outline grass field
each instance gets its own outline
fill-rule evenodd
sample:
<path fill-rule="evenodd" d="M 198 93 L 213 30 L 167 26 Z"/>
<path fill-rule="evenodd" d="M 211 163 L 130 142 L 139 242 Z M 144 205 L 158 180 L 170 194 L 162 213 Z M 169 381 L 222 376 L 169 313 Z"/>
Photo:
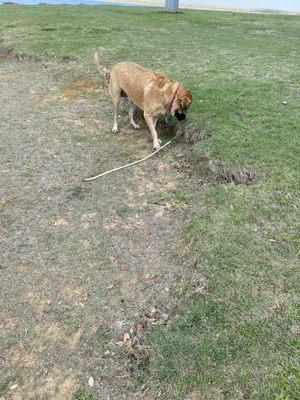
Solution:
<path fill-rule="evenodd" d="M 299 306 L 299 248 L 300 116 L 300 16 L 262 15 L 198 11 L 184 11 L 172 16 L 157 9 L 146 8 L 69 6 L 0 6 L 1 79 L 12 100 L 7 107 L 4 93 L 1 101 L 6 113 L 2 125 L 3 144 L 2 149 L 4 229 L 3 270 L 4 311 L 3 370 L 0 393 L 6 399 L 104 399 L 108 398 L 219 399 L 267 399 L 290 400 L 299 398 L 300 387 Z M 147 165 L 87 187 L 78 183 L 73 174 L 92 174 L 102 161 L 107 168 L 149 152 L 151 145 L 134 132 L 135 144 L 128 146 L 130 135 L 123 131 L 116 142 L 108 133 L 111 122 L 110 102 L 100 88 L 92 64 L 92 50 L 99 48 L 106 65 L 126 59 L 166 73 L 189 87 L 194 95 L 189 119 L 211 135 L 193 146 L 180 143 Z M 124 384 L 119 360 L 101 357 L 118 333 L 116 320 L 132 321 L 149 304 L 161 307 L 178 302 L 178 309 L 166 325 L 153 325 L 147 332 L 144 344 L 150 354 L 149 362 L 126 375 Z M 163 216 L 146 204 L 154 197 L 176 205 L 176 211 Z M 86 73 L 92 78 L 83 96 L 73 91 L 74 77 Z M 175 157 L 184 157 L 190 165 L 189 173 L 176 173 L 172 167 Z M 255 179 L 249 184 L 235 184 L 230 176 L 246 170 Z M 156 234 L 158 259 L 151 259 L 149 229 Z M 45 101 L 30 107 L 26 97 L 34 92 Z M 154 271 L 162 278 L 146 286 L 143 277 Z M 66 103 L 56 96 L 58 88 L 72 92 Z M 190 295 L 189 275 L 203 286 Z M 93 119 L 96 113 L 106 135 L 98 135 Z M 58 181 L 49 185 L 47 167 Z M 36 173 L 45 174 L 45 179 L 35 186 Z M 90 388 L 86 381 L 91 374 L 97 383 Z M 115 294 L 108 298 L 107 288 L 114 285 Z M 229 101 L 242 92 L 242 96 L 228 108 Z M 10 289 L 12 276 L 22 280 Z M 70 57 L 70 64 L 58 63 L 62 57 Z M 61 164 L 54 170 L 53 154 Z M 26 166 L 24 174 L 18 169 L 22 161 Z M 214 118 L 206 118 L 220 110 L 225 110 Z M 122 310 L 124 298 L 128 300 L 129 307 Z M 42 145 L 46 147 L 42 156 L 37 154 Z M 24 353 L 36 358 L 24 361 Z M 106 234 L 99 239 L 99 226 Z M 48 339 L 38 342 L 39 335 Z M 25 148 L 16 150 L 21 142 Z M 62 170 L 67 179 L 59 177 Z M 29 136 L 35 129 L 37 136 Z M 140 224 L 134 217 L 140 215 Z"/>

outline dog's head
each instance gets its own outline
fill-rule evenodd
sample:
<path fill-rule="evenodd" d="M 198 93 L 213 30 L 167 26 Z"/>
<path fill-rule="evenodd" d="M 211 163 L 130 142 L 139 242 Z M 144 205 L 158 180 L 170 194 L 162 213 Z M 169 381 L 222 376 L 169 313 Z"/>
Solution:
<path fill-rule="evenodd" d="M 192 95 L 189 89 L 188 89 L 184 86 L 180 85 L 178 92 L 175 99 L 174 100 L 173 106 L 171 111 L 172 115 L 176 117 L 179 120 L 185 120 L 186 116 L 186 114 L 192 102 Z"/>

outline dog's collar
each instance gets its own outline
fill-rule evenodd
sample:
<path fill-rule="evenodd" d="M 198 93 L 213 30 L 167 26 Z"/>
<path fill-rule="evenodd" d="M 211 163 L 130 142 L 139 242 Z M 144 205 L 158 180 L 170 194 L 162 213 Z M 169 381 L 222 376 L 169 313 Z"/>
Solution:
<path fill-rule="evenodd" d="M 168 103 L 166 111 L 167 113 L 171 112 L 172 107 L 176 96 L 178 92 L 180 85 L 179 83 L 176 89 L 169 102 Z"/>

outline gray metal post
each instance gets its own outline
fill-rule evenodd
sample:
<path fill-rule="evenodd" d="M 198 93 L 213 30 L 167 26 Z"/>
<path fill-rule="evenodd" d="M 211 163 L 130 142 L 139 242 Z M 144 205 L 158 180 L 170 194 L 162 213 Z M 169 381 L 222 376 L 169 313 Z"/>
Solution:
<path fill-rule="evenodd" d="M 165 9 L 169 12 L 176 13 L 178 10 L 179 0 L 165 0 Z"/>

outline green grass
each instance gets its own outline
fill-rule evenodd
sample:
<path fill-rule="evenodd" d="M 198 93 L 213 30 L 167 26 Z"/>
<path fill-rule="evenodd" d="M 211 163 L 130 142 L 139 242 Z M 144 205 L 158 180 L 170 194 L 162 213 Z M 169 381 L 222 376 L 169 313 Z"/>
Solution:
<path fill-rule="evenodd" d="M 76 391 L 73 397 L 73 400 L 93 400 L 93 397 L 91 393 L 88 389 L 82 389 L 83 388 L 76 390 Z"/>
<path fill-rule="evenodd" d="M 67 192 L 68 193 L 67 196 L 69 200 L 76 199 L 83 200 L 85 196 L 86 190 L 86 189 L 80 186 L 75 186 L 75 187 L 68 189 Z"/>
<path fill-rule="evenodd" d="M 186 11 L 177 15 L 170 15 L 155 9 L 141 8 L 44 6 L 40 7 L 2 6 L 0 16 L 0 34 L 4 39 L 2 46 L 14 48 L 18 52 L 41 55 L 46 54 L 76 57 L 79 63 L 92 63 L 92 50 L 99 47 L 105 62 L 111 63 L 124 59 L 129 59 L 154 69 L 160 70 L 188 85 L 195 99 L 188 118 L 214 133 L 211 138 L 198 144 L 194 151 L 194 156 L 200 155 L 235 168 L 248 167 L 255 171 L 256 180 L 253 186 L 218 185 L 202 194 L 200 204 L 188 223 L 187 240 L 191 241 L 197 252 L 199 274 L 204 274 L 209 286 L 200 297 L 189 301 L 167 327 L 159 326 L 149 330 L 148 341 L 152 355 L 148 369 L 140 376 L 152 389 L 165 388 L 165 398 L 186 399 L 190 392 L 198 399 L 266 399 L 289 400 L 298 398 L 300 386 L 299 365 L 299 309 L 299 269 L 298 265 L 299 235 L 297 219 L 299 187 L 300 79 L 300 16 L 263 15 Z M 218 110 L 225 108 L 231 99 L 244 90 L 244 95 L 225 112 L 205 122 L 205 118 Z M 82 193 L 76 187 L 70 195 L 81 198 Z M 179 200 L 189 198 L 187 194 L 180 194 Z M 80 394 L 82 398 L 90 398 L 88 394 Z M 128 210 L 119 209 L 119 215 Z"/>
<path fill-rule="evenodd" d="M 127 204 L 121 204 L 123 205 L 119 205 L 116 209 L 116 214 L 120 217 L 122 217 L 129 214 L 133 212 L 132 208 L 126 205 Z"/>

